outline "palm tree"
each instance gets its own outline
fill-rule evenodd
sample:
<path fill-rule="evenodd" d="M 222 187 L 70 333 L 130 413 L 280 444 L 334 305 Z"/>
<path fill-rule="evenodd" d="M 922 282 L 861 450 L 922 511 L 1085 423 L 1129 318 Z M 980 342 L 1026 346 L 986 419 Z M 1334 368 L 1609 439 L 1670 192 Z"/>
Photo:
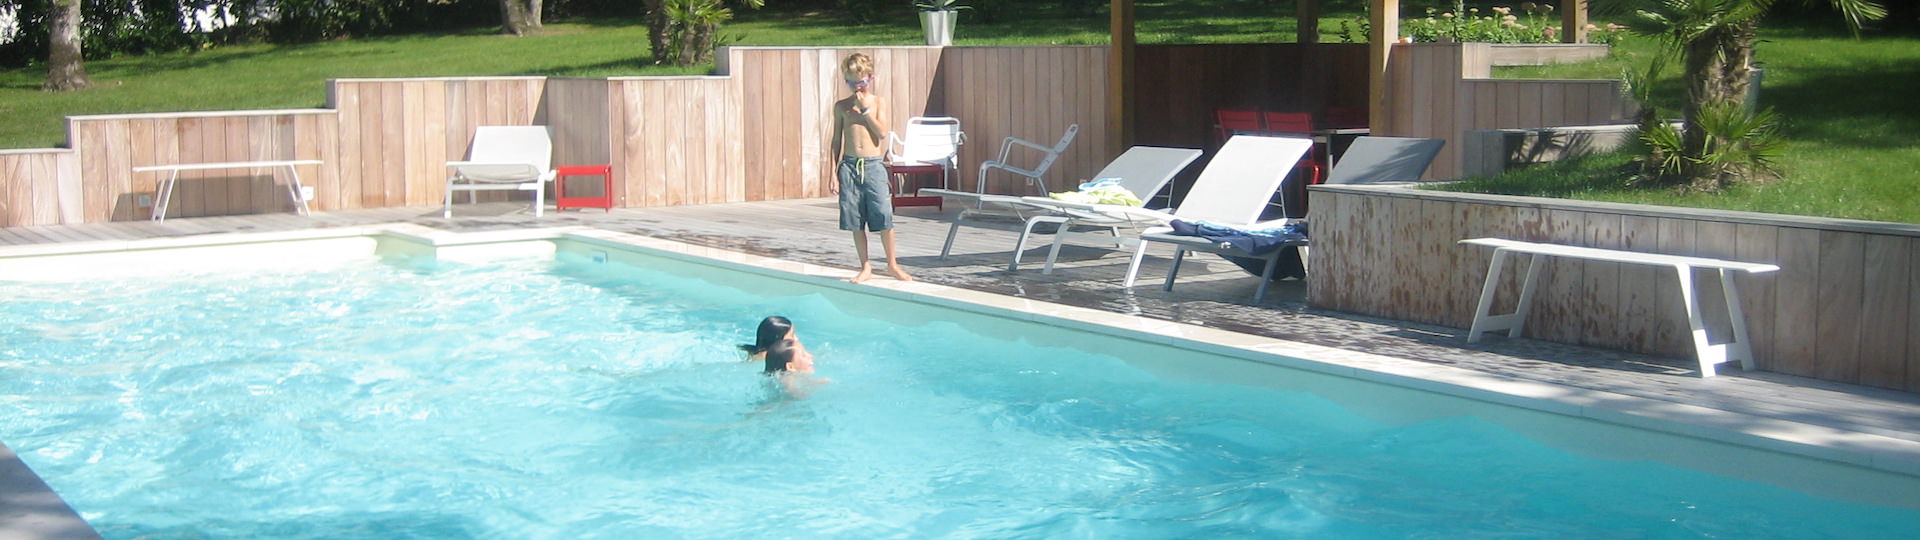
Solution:
<path fill-rule="evenodd" d="M 710 60 L 717 40 L 720 24 L 733 18 L 733 12 L 726 5 L 724 0 L 646 0 L 648 9 L 649 38 L 655 64 L 666 63 L 679 66 L 697 65 Z M 752 8 L 764 6 L 764 0 L 741 0 L 740 3 Z"/>
<path fill-rule="evenodd" d="M 1711 152 L 1708 129 L 1704 129 L 1703 115 L 1707 113 L 1742 109 L 1752 80 L 1751 60 L 1759 22 L 1775 4 L 1775 0 L 1629 0 L 1614 5 L 1627 8 L 1626 27 L 1634 33 L 1657 37 L 1665 43 L 1668 53 L 1681 59 L 1686 90 L 1682 111 L 1685 126 L 1680 143 L 1680 160 L 1687 162 L 1702 162 Z M 1879 19 L 1885 15 L 1885 9 L 1869 0 L 1825 0 L 1839 11 L 1857 33 L 1863 20 Z"/>

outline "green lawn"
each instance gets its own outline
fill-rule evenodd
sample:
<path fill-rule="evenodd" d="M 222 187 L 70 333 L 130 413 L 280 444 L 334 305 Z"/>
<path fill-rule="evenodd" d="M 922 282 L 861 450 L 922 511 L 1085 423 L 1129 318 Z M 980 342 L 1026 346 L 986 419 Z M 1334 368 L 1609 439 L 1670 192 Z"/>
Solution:
<path fill-rule="evenodd" d="M 223 47 L 209 50 L 89 61 L 87 68 L 97 88 L 77 93 L 51 94 L 38 91 L 45 68 L 0 70 L 0 148 L 46 148 L 65 143 L 64 116 L 118 113 L 319 107 L 323 102 L 326 78 L 508 75 L 605 76 L 701 74 L 712 67 L 678 68 L 651 66 L 644 26 L 639 19 L 593 19 L 554 22 L 538 35 L 518 38 L 495 35 L 490 28 L 457 32 L 378 37 L 297 45 L 258 45 Z M 1294 29 L 1290 5 L 1282 8 L 1244 0 L 1182 0 L 1171 2 L 1140 2 L 1138 33 L 1143 43 L 1292 41 Z M 744 10 L 722 32 L 740 37 L 740 45 L 909 45 L 923 42 L 916 14 L 903 2 L 880 23 L 856 26 L 836 13 L 789 10 Z M 957 45 L 1050 44 L 1096 44 L 1108 42 L 1105 13 L 1077 17 L 1045 10 L 1021 11 L 1000 24 L 960 23 Z M 1338 16 L 1328 14 L 1322 23 L 1329 41 L 1337 41 Z"/>
<path fill-rule="evenodd" d="M 0 148 L 51 147 L 65 142 L 63 116 L 108 113 L 320 107 L 327 78 L 506 75 L 612 76 L 706 73 L 710 66 L 683 69 L 649 66 L 643 25 L 631 18 L 555 21 L 540 35 L 518 38 L 493 35 L 490 29 L 367 38 L 298 45 L 258 45 L 90 61 L 87 66 L 98 88 L 82 92 L 51 95 L 37 90 L 44 73 L 38 68 L 0 71 Z M 1785 180 L 1719 195 L 1678 195 L 1623 186 L 1610 171 L 1627 158 L 1614 156 L 1468 182 L 1461 189 L 1920 223 L 1920 102 L 1900 98 L 1920 81 L 1920 39 L 1872 37 L 1856 40 L 1838 29 L 1774 26 L 1765 29 L 1757 57 L 1768 67 L 1762 99 L 1789 120 Z M 1209 43 L 1293 41 L 1292 3 L 1251 0 L 1163 0 L 1138 3 L 1138 35 L 1143 43 Z M 835 13 L 788 10 L 743 11 L 725 30 L 743 45 L 906 45 L 921 41 L 917 20 L 904 3 L 876 24 L 854 25 Z M 1001 24 L 960 23 L 958 45 L 1106 43 L 1108 22 L 1103 12 L 1084 17 L 1027 7 Z M 1651 42 L 1628 40 L 1609 59 L 1580 65 L 1500 69 L 1496 77 L 1614 78 L 1625 67 L 1642 63 L 1653 51 Z M 1321 22 L 1322 42 L 1338 42 L 1340 20 L 1357 16 L 1357 2 L 1331 3 Z M 1670 91 L 1655 101 L 1673 105 L 1677 94 Z"/>
<path fill-rule="evenodd" d="M 1856 39 L 1836 28 L 1776 26 L 1764 28 L 1755 58 L 1765 66 L 1760 100 L 1763 105 L 1773 107 L 1786 119 L 1785 178 L 1771 183 L 1741 187 L 1722 194 L 1677 194 L 1661 189 L 1639 189 L 1625 186 L 1614 169 L 1628 161 L 1624 154 L 1513 172 L 1496 178 L 1474 179 L 1446 188 L 1451 190 L 1534 195 L 1912 223 L 1920 223 L 1920 103 L 1907 94 L 1920 84 L 1920 39 L 1871 36 Z M 1579 65 L 1503 69 L 1498 77 L 1616 78 L 1624 67 L 1643 64 L 1653 48 L 1645 41 L 1619 48 L 1613 58 Z M 1670 77 L 1662 82 L 1669 91 L 1655 99 L 1677 115 L 1678 81 Z"/>

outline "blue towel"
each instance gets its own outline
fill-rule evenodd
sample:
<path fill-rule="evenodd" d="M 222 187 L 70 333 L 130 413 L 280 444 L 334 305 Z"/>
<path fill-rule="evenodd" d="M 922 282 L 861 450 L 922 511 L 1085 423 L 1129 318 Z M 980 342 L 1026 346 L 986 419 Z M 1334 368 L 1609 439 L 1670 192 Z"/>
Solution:
<path fill-rule="evenodd" d="M 1182 220 L 1176 220 L 1170 223 L 1174 235 L 1201 237 L 1214 242 L 1227 244 L 1233 248 L 1257 256 L 1263 256 L 1282 246 L 1288 242 L 1307 239 L 1305 222 L 1292 223 L 1279 228 L 1256 230 L 1242 230 L 1205 222 L 1190 222 Z"/>

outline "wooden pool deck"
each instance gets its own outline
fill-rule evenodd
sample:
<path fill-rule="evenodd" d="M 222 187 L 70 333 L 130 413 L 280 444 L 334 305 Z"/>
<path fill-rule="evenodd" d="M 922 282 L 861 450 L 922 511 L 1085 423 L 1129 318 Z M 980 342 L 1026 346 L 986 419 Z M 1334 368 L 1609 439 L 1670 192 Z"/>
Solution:
<path fill-rule="evenodd" d="M 1654 357 L 1523 339 L 1495 338 L 1467 345 L 1463 329 L 1410 323 L 1318 310 L 1305 306 L 1305 283 L 1294 279 L 1274 285 L 1263 305 L 1251 304 L 1256 278 L 1209 254 L 1190 257 L 1173 292 L 1158 287 L 1170 263 L 1170 250 L 1151 251 L 1137 287 L 1129 291 L 1118 286 L 1129 262 L 1125 253 L 1068 244 L 1053 275 L 1040 273 L 1046 245 L 1030 249 L 1019 272 L 1005 270 L 1016 233 L 964 227 L 950 257 L 937 257 L 948 228 L 939 209 L 902 208 L 897 217 L 900 258 L 920 280 L 944 285 L 1227 330 L 1466 369 L 1512 378 L 1607 392 L 1920 443 L 1920 395 L 1763 372 L 1748 373 L 1731 366 L 1719 378 L 1698 379 L 1690 359 Z M 242 232 L 261 232 L 407 222 L 453 232 L 564 226 L 594 227 L 814 264 L 851 267 L 854 260 L 849 234 L 837 229 L 837 210 L 832 200 L 813 199 L 637 209 L 569 211 L 533 218 L 523 203 L 492 203 L 458 207 L 454 219 L 441 219 L 439 207 L 413 207 L 314 213 L 310 218 L 281 213 L 84 225 L 0 228 L 0 245 L 110 241 Z M 877 261 L 881 250 L 876 238 L 871 248 Z"/>

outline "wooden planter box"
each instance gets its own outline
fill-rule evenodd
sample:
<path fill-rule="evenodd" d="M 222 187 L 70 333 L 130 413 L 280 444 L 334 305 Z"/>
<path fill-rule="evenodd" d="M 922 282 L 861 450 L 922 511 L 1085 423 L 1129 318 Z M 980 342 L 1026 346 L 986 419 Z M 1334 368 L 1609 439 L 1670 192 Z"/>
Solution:
<path fill-rule="evenodd" d="M 1523 66 L 1578 62 L 1607 57 L 1609 45 L 1580 43 L 1578 44 L 1489 44 L 1490 64 L 1494 66 Z"/>

